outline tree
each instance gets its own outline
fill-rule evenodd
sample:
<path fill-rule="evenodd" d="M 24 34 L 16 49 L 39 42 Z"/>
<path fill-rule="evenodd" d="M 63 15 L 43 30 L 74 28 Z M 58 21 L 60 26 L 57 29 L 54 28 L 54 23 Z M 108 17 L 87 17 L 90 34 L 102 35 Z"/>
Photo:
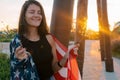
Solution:
<path fill-rule="evenodd" d="M 110 32 L 108 19 L 107 10 L 107 0 L 99 0 L 101 1 L 100 4 L 102 8 L 101 9 L 101 14 L 100 12 L 101 17 L 99 18 L 101 18 L 102 30 L 104 38 L 104 47 L 103 45 L 105 52 L 105 59 L 106 67 L 106 71 L 111 72 L 115 71 L 113 69 L 113 61 L 111 53 L 111 47 L 110 36 Z"/>
<path fill-rule="evenodd" d="M 98 18 L 99 26 L 99 30 L 100 44 L 101 56 L 101 60 L 104 61 L 105 57 L 105 41 L 104 34 L 104 30 L 102 22 L 102 11 L 103 13 L 102 4 L 102 0 L 97 0 L 97 6 Z"/>
<path fill-rule="evenodd" d="M 80 42 L 80 46 L 78 52 L 78 60 L 77 58 L 79 68 L 81 73 L 81 77 L 83 73 L 83 68 L 84 58 L 85 44 L 85 34 L 87 23 L 87 12 L 88 0 L 78 0 L 77 11 L 77 20 L 76 29 L 76 33 L 75 37 L 76 35 L 75 40 L 76 42 Z"/>
<path fill-rule="evenodd" d="M 58 0 L 54 0 L 53 8 L 52 15 L 51 23 L 50 28 L 51 33 L 55 35 L 59 41 L 65 45 L 67 48 L 68 46 L 70 36 L 70 32 L 72 25 L 72 20 L 73 8 L 74 0 L 62 0 L 64 1 Z"/>

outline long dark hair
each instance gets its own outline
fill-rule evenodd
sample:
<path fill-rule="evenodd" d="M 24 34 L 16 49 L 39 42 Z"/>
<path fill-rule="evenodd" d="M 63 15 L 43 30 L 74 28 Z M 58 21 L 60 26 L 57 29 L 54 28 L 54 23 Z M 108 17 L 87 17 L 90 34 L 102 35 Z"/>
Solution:
<path fill-rule="evenodd" d="M 38 1 L 34 0 L 29 0 L 25 1 L 25 2 L 22 7 L 19 20 L 18 29 L 18 33 L 19 35 L 23 35 L 27 30 L 27 25 L 28 25 L 25 19 L 25 15 L 26 11 L 29 6 L 29 5 L 34 4 L 40 7 L 42 14 L 42 19 L 41 23 L 38 28 L 38 33 L 41 37 L 47 34 L 48 34 L 48 26 L 47 25 L 45 16 L 44 11 L 42 6 Z"/>

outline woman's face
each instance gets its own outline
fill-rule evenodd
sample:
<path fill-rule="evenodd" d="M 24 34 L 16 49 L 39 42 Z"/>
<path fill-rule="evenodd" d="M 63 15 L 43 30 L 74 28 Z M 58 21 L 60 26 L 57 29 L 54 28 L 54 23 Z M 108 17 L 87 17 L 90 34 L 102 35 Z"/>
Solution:
<path fill-rule="evenodd" d="M 28 23 L 29 27 L 38 27 L 40 24 L 42 20 L 42 16 L 40 7 L 34 4 L 33 4 L 29 5 L 29 6 L 25 14 L 25 18 L 27 23 Z"/>

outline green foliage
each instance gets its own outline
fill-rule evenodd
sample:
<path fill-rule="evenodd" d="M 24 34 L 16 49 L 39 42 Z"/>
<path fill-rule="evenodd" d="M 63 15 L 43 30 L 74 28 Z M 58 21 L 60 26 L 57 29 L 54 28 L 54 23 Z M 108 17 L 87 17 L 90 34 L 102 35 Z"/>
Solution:
<path fill-rule="evenodd" d="M 9 31 L 8 27 L 6 30 L 2 31 L 1 30 L 0 37 L 0 42 L 7 42 L 11 41 L 11 40 L 17 32 L 17 30 L 15 29 L 10 29 Z"/>
<path fill-rule="evenodd" d="M 10 42 L 12 40 L 8 38 L 2 38 L 1 37 L 0 42 Z"/>
<path fill-rule="evenodd" d="M 9 80 L 10 78 L 10 67 L 9 63 L 10 59 L 9 59 L 7 54 L 1 53 L 0 54 L 0 80 Z"/>
<path fill-rule="evenodd" d="M 112 52 L 113 56 L 118 57 L 116 58 L 120 58 L 120 40 L 116 40 L 112 41 Z"/>

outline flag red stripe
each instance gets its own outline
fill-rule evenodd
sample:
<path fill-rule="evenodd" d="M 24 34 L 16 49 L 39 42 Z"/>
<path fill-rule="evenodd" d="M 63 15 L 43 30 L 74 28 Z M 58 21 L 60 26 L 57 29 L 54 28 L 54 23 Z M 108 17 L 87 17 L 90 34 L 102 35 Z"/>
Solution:
<path fill-rule="evenodd" d="M 71 55 L 70 55 L 66 64 L 64 67 L 64 69 L 68 69 L 65 71 L 66 70 L 62 70 L 63 68 L 61 70 L 54 74 L 54 76 L 55 80 L 81 80 L 80 73 L 78 67 L 78 65 L 76 59 L 76 54 L 75 56 L 74 51 L 72 48 L 70 52 Z M 57 48 L 56 46 L 57 51 L 56 49 L 57 55 L 58 60 L 62 59 L 63 55 L 64 56 L 68 49 L 63 45 L 53 36 L 53 38 L 55 41 Z M 66 72 L 67 75 L 65 77 L 63 74 L 63 76 L 59 73 L 62 73 L 62 71 Z"/>

